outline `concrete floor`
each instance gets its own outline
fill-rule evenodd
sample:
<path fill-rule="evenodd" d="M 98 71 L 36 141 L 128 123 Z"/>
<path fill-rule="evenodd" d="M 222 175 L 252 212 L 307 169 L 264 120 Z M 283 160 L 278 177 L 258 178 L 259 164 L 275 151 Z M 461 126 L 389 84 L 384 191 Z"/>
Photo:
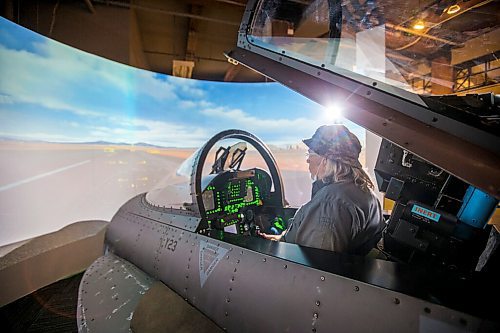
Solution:
<path fill-rule="evenodd" d="M 76 311 L 79 285 L 83 272 L 40 289 L 18 300 L 0 308 L 0 320 L 3 332 L 77 332 Z"/>

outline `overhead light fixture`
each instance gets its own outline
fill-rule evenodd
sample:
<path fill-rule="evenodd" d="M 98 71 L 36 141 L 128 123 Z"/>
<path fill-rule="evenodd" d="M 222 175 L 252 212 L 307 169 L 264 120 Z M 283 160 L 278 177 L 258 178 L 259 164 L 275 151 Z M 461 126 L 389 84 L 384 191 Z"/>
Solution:
<path fill-rule="evenodd" d="M 191 78 L 192 76 L 193 68 L 195 64 L 194 61 L 178 60 L 173 60 L 172 73 L 173 76 L 185 78 Z"/>
<path fill-rule="evenodd" d="M 418 22 L 417 20 L 413 26 L 413 29 L 418 30 L 423 30 L 425 28 L 425 24 L 423 20 L 418 20 Z"/>
<path fill-rule="evenodd" d="M 451 15 L 456 13 L 460 11 L 461 7 L 457 4 L 451 6 L 446 10 L 447 14 Z"/>

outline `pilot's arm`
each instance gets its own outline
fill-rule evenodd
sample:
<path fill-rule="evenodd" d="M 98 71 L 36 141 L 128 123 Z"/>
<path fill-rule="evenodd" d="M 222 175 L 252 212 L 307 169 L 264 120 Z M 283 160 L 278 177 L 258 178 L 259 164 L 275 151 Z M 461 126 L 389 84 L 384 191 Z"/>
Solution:
<path fill-rule="evenodd" d="M 289 219 L 287 225 L 289 226 L 280 234 L 276 235 L 263 233 L 259 231 L 256 233 L 262 237 L 269 240 L 274 241 L 282 241 L 280 240 L 286 241 L 284 237 L 288 234 L 293 227 L 294 223 L 293 222 L 300 210 L 300 207 L 299 210 L 298 210 L 293 218 Z"/>
<path fill-rule="evenodd" d="M 300 225 L 303 218 L 303 214 L 302 210 L 305 205 L 299 208 L 296 212 L 293 218 L 289 218 L 287 225 L 288 225 L 287 229 L 280 234 L 276 235 L 266 234 L 259 231 L 258 234 L 262 237 L 269 240 L 276 241 L 287 241 L 287 239 L 294 239 L 296 231 Z M 288 241 L 293 243 L 293 241 Z"/>
<path fill-rule="evenodd" d="M 359 231 L 360 224 L 357 210 L 350 204 L 344 202 L 340 199 L 335 200 L 318 200 L 310 202 L 301 207 L 292 220 L 285 236 L 287 242 L 294 243 L 305 246 L 329 250 L 339 252 L 344 252 L 348 250 L 353 238 Z"/>
<path fill-rule="evenodd" d="M 264 233 L 261 233 L 259 230 L 258 233 L 259 235 L 264 238 L 273 241 L 280 241 L 285 234 L 286 234 L 286 230 L 281 233 L 282 234 L 277 235 L 273 235 Z"/>

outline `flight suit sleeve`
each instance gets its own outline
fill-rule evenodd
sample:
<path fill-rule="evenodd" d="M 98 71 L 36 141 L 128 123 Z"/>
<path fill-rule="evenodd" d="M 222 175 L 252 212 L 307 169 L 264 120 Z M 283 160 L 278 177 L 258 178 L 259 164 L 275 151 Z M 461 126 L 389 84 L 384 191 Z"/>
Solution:
<path fill-rule="evenodd" d="M 359 216 L 360 212 L 351 204 L 341 199 L 333 200 L 323 200 L 316 198 L 300 208 L 289 222 L 289 227 L 282 240 L 304 246 L 317 248 L 339 252 L 348 252 L 353 239 L 359 233 L 361 226 L 362 216 Z"/>
<path fill-rule="evenodd" d="M 294 216 L 293 218 L 289 219 L 288 224 L 288 226 L 285 234 L 282 238 L 282 242 L 283 241 L 290 243 L 296 243 L 297 231 L 298 231 L 304 216 L 304 210 L 305 210 L 304 206 L 301 206 L 297 211 Z"/>
<path fill-rule="evenodd" d="M 347 252 L 354 237 L 360 230 L 360 221 L 357 210 L 352 205 L 341 200 L 337 200 L 335 201 L 325 202 L 323 203 L 319 220 L 319 230 L 321 230 L 321 235 L 317 235 L 321 240 L 321 244 L 320 248 L 340 252 Z"/>

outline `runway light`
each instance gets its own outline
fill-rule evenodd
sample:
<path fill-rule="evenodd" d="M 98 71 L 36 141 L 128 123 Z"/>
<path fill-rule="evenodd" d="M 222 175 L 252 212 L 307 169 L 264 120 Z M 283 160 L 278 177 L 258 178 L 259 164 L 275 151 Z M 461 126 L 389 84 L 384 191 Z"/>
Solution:
<path fill-rule="evenodd" d="M 326 108 L 325 113 L 326 117 L 329 122 L 334 122 L 336 123 L 340 121 L 342 117 L 342 108 L 340 105 L 336 104 L 332 104 Z"/>
<path fill-rule="evenodd" d="M 446 10 L 447 14 L 451 15 L 456 13 L 460 11 L 461 7 L 457 4 L 451 6 Z"/>
<path fill-rule="evenodd" d="M 425 24 L 423 20 L 418 20 L 418 22 L 417 20 L 413 26 L 413 29 L 418 30 L 423 30 L 425 28 Z"/>

